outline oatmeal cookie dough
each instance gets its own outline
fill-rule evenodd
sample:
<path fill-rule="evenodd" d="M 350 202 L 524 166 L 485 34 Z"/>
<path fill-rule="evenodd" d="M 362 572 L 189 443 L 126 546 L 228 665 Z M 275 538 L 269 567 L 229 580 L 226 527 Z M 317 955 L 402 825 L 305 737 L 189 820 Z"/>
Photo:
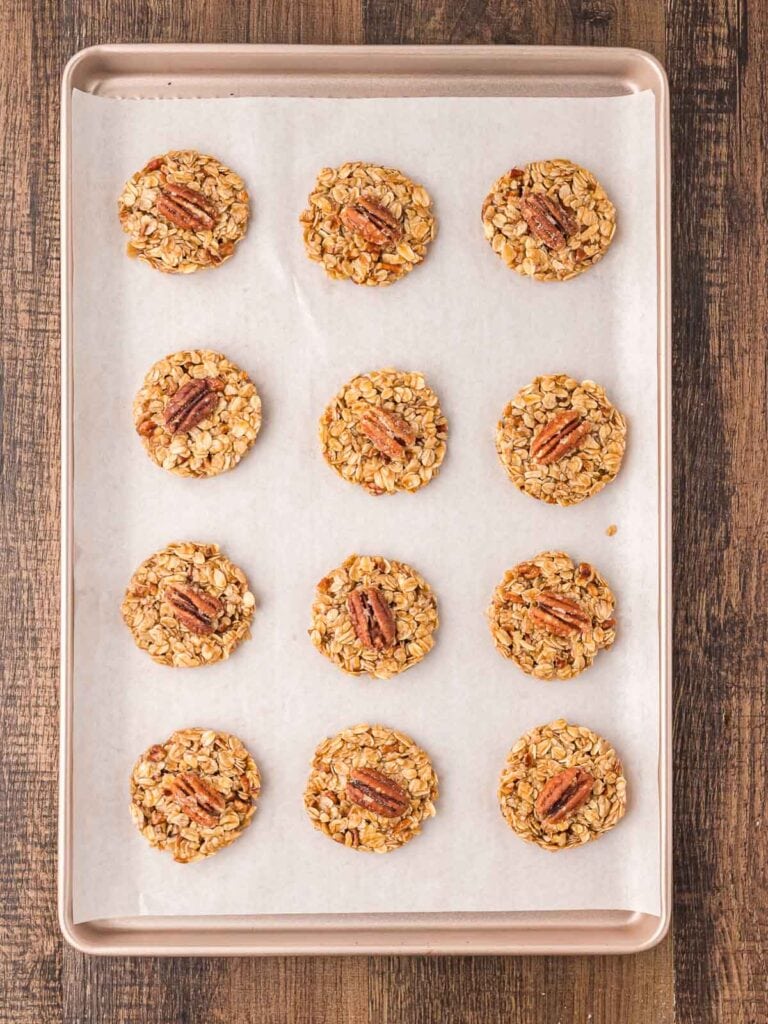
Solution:
<path fill-rule="evenodd" d="M 128 235 L 127 253 L 164 272 L 189 274 L 199 269 L 218 266 L 232 255 L 235 247 L 245 234 L 249 215 L 249 197 L 241 178 L 216 158 L 190 150 L 168 152 L 151 160 L 128 180 L 118 201 L 120 225 Z"/>
<path fill-rule="evenodd" d="M 421 373 L 401 371 L 389 368 L 357 376 L 346 384 L 326 408 L 320 420 L 319 431 L 322 454 L 330 466 L 344 479 L 362 486 L 371 494 L 377 495 L 399 491 L 416 491 L 437 475 L 446 452 L 447 421 L 442 412 L 437 395 L 427 384 Z"/>
<path fill-rule="evenodd" d="M 555 159 L 527 164 L 522 168 L 513 168 L 498 179 L 483 203 L 482 218 L 485 235 L 494 250 L 510 268 L 522 275 L 545 281 L 570 279 L 583 272 L 601 259 L 611 243 L 616 227 L 615 208 L 592 173 L 566 159 Z"/>
<path fill-rule="evenodd" d="M 490 628 L 495 646 L 503 656 L 512 660 L 526 673 L 545 680 L 572 678 L 591 665 L 599 651 L 610 648 L 615 640 L 616 621 L 614 615 L 615 598 L 603 576 L 589 563 L 583 562 L 576 565 L 565 552 L 547 551 L 508 570 L 494 592 L 488 612 Z"/>
<path fill-rule="evenodd" d="M 306 251 L 310 259 L 321 264 L 330 278 L 351 280 L 357 284 L 372 286 L 391 284 L 408 273 L 425 258 L 428 245 L 436 234 L 436 222 L 430 208 L 431 200 L 426 190 L 395 169 L 362 162 L 348 162 L 339 167 L 321 169 L 300 220 Z"/>
<path fill-rule="evenodd" d="M 352 555 L 318 583 L 312 610 L 312 624 L 308 634 L 316 648 L 347 673 L 355 675 L 367 674 L 373 678 L 386 679 L 415 665 L 432 649 L 438 622 L 436 600 L 429 585 L 415 570 L 405 563 L 376 556 Z"/>
<path fill-rule="evenodd" d="M 304 804 L 313 826 L 335 841 L 353 849 L 377 853 L 387 853 L 403 845 L 420 832 L 422 822 L 435 814 L 435 804 L 438 794 L 438 781 L 428 755 L 404 734 L 384 726 L 360 724 L 322 741 L 316 751 L 304 796 Z"/>
<path fill-rule="evenodd" d="M 597 493 L 615 478 L 620 469 L 625 450 L 627 427 L 624 416 L 610 403 L 602 386 L 588 380 L 580 382 L 563 374 L 540 376 L 520 391 L 505 407 L 497 427 L 496 446 L 500 460 L 509 477 L 518 489 L 547 503 L 568 506 L 576 504 Z"/>
<path fill-rule="evenodd" d="M 626 783 L 621 762 L 609 743 L 587 728 L 569 724 L 563 718 L 546 725 L 540 726 L 523 735 L 511 749 L 500 779 L 498 794 L 502 813 L 507 823 L 520 837 L 545 849 L 555 851 L 581 845 L 597 838 L 614 827 L 624 815 L 626 808 Z"/>
<path fill-rule="evenodd" d="M 145 560 L 133 574 L 121 607 L 121 613 L 137 645 L 160 664 L 192 668 L 225 660 L 242 641 L 250 636 L 250 624 L 254 616 L 255 600 L 243 572 L 220 552 L 218 545 L 189 542 L 175 542 Z"/>
<path fill-rule="evenodd" d="M 153 745 L 143 753 L 134 766 L 130 781 L 131 802 L 130 809 L 134 824 L 153 847 L 170 852 L 176 862 L 187 863 L 200 860 L 231 844 L 246 829 L 254 815 L 260 790 L 260 773 L 254 761 L 238 737 L 212 730 L 190 728 L 175 732 L 165 743 Z"/>
<path fill-rule="evenodd" d="M 209 477 L 233 468 L 254 444 L 262 422 L 261 398 L 246 372 L 219 353 L 211 350 L 183 350 L 169 355 L 155 363 L 148 372 L 133 404 L 134 426 L 149 456 L 160 467 L 182 476 Z"/>

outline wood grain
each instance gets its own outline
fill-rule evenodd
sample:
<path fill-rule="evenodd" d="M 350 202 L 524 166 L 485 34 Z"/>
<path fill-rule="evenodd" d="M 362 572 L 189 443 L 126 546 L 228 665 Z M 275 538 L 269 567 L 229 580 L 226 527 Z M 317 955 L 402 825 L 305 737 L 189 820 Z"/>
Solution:
<path fill-rule="evenodd" d="M 29 1004 L 41 1024 L 61 1019 L 61 941 L 58 935 L 54 902 L 57 750 L 58 515 L 57 496 L 58 428 L 58 383 L 56 107 L 55 87 L 48 94 L 31 63 L 33 45 L 31 16 L 11 3 L 4 5 L 0 135 L 7 202 L 0 204 L 2 303 L 2 346 L 0 350 L 0 530 L 3 540 L 0 574 L 4 626 L 0 640 L 0 733 L 3 743 L 0 819 L 2 830 L 0 924 L 0 981 L 7 1020 L 28 1020 Z"/>
<path fill-rule="evenodd" d="M 667 35 L 676 147 L 674 158 L 674 373 L 676 406 L 675 539 L 676 651 L 675 722 L 676 801 L 675 916 L 678 1015 L 681 1022 L 724 1021 L 755 1024 L 768 1020 L 768 891 L 764 883 L 768 861 L 765 833 L 768 631 L 766 627 L 766 575 L 762 561 L 768 536 L 766 399 L 767 395 L 765 261 L 766 241 L 766 105 L 768 90 L 761 56 L 768 41 L 768 11 L 763 3 L 679 0 L 671 7 Z"/>
<path fill-rule="evenodd" d="M 0 573 L 4 614 L 0 718 L 2 732 L 0 960 L 0 1020 L 20 1024 L 165 1024 L 263 1022 L 267 1024 L 406 1024 L 528 1022 L 763 1024 L 768 1018 L 768 908 L 765 839 L 768 629 L 765 574 L 759 557 L 768 539 L 766 301 L 766 81 L 761 58 L 768 44 L 768 11 L 762 0 L 383 0 L 133 0 L 120 4 L 98 0 L 0 0 L 3 19 L 0 129 L 6 200 L 1 206 L 2 342 L 0 353 L 0 522 L 4 544 Z M 68 56 L 96 41 L 181 41 L 545 43 L 637 46 L 666 59 L 673 91 L 674 172 L 675 641 L 676 883 L 674 935 L 649 954 L 623 958 L 385 958 L 234 960 L 106 960 L 84 957 L 61 944 L 55 917 L 55 859 L 58 596 L 58 280 L 57 172 L 59 75 Z"/>

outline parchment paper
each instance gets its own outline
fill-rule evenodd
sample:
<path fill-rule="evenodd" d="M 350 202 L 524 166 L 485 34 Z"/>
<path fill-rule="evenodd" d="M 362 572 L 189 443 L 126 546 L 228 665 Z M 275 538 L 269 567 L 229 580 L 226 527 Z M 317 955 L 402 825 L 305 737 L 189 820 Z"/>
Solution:
<path fill-rule="evenodd" d="M 649 93 L 604 99 L 329 99 L 117 100 L 78 94 L 74 97 L 75 550 L 74 921 L 140 914 L 256 914 L 338 912 L 624 909 L 657 914 L 660 902 L 658 739 L 659 728 L 656 259 L 653 97 Z M 201 863 L 183 866 L 148 846 L 129 819 L 128 777 L 137 755 L 178 728 L 195 725 L 235 732 L 252 751 L 263 773 L 264 791 L 252 826 L 232 847 Z M 442 784 L 436 816 L 407 847 L 383 857 L 347 851 L 311 828 L 301 801 L 312 752 L 323 737 L 361 721 L 388 723 L 412 735 L 432 756 Z M 514 490 L 494 451 L 494 427 L 506 401 L 537 374 L 557 372 L 598 380 L 630 422 L 628 454 L 616 483 L 576 508 L 549 507 Z M 368 289 L 330 280 L 305 257 L 298 219 L 319 168 L 359 158 L 397 166 L 429 189 L 440 229 L 424 264 L 390 289 Z M 523 731 L 560 716 L 592 728 L 612 741 L 627 767 L 629 811 L 617 829 L 582 849 L 553 855 L 522 842 L 505 824 L 497 807 L 496 784 L 508 749 Z M 151 363 L 179 347 L 217 347 L 250 373 L 264 398 L 264 427 L 254 449 L 234 471 L 212 480 L 182 480 L 158 469 L 146 456 L 132 428 L 131 401 Z M 130 574 L 144 558 L 175 538 L 217 542 L 246 572 L 259 602 L 251 639 L 222 665 L 185 671 L 156 665 L 136 647 L 118 612 Z M 215 154 L 245 177 L 253 203 L 249 233 L 227 265 L 187 277 L 163 275 L 126 257 L 115 202 L 124 181 L 156 153 L 187 146 Z M 342 383 L 357 373 L 389 365 L 422 370 L 441 398 L 450 426 L 448 454 L 439 478 L 417 494 L 375 498 L 337 478 L 320 456 L 316 420 Z M 603 263 L 570 283 L 537 283 L 517 277 L 493 254 L 482 236 L 479 207 L 496 176 L 514 163 L 563 154 L 592 169 L 617 205 L 620 228 Z M 618 594 L 619 639 L 580 677 L 567 683 L 533 681 L 495 652 L 484 616 L 492 591 L 508 566 L 553 547 L 598 565 Z M 383 554 L 410 562 L 427 577 L 437 594 L 441 621 L 436 647 L 420 665 L 387 683 L 346 677 L 311 646 L 307 634 L 314 584 L 351 552 Z"/>

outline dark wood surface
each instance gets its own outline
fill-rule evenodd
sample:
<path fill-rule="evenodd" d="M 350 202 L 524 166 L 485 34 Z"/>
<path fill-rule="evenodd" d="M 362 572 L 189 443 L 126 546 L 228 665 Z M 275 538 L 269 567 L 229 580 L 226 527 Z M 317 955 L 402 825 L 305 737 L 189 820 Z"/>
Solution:
<path fill-rule="evenodd" d="M 195 1024 L 325 1024 L 493 1024 L 505 1021 L 524 1024 L 668 1024 L 764 1024 L 768 1019 L 768 921 L 766 784 L 768 600 L 761 556 L 768 540 L 766 318 L 766 175 L 768 6 L 761 0 L 442 0 L 250 0 L 82 0 L 75 2 L 1 0 L 3 201 L 0 205 L 2 310 L 0 481 L 2 485 L 0 583 L 2 594 L 1 789 L 0 1020 L 22 1024 Z M 61 944 L 55 914 L 58 583 L 58 102 L 60 73 L 67 58 L 84 45 L 110 41 L 525 43 L 624 45 L 647 49 L 667 64 L 673 95 L 675 566 L 675 917 L 670 937 L 648 954 L 623 958 L 403 958 L 184 960 L 106 960 L 84 957 Z"/>

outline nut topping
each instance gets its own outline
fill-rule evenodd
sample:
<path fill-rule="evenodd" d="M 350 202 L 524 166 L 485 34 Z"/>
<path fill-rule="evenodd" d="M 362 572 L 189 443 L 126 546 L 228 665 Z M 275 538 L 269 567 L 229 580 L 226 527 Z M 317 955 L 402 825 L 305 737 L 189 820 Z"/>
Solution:
<path fill-rule="evenodd" d="M 216 621 L 224 610 L 223 604 L 215 597 L 190 584 L 176 583 L 166 589 L 165 598 L 178 621 L 196 635 L 209 635 L 215 631 Z"/>
<path fill-rule="evenodd" d="M 592 430 L 592 424 L 588 419 L 584 419 L 579 411 L 574 408 L 557 413 L 533 438 L 530 451 L 531 459 L 543 465 L 548 465 L 557 461 L 565 455 L 576 449 L 582 440 Z"/>
<path fill-rule="evenodd" d="M 397 629 L 392 610 L 379 589 L 374 587 L 360 587 L 350 594 L 347 601 L 348 610 L 356 637 L 366 647 L 385 651 L 392 646 L 396 638 Z"/>
<path fill-rule="evenodd" d="M 226 805 L 224 796 L 194 772 L 186 772 L 165 783 L 166 791 L 188 816 L 193 821 L 205 827 L 212 827 L 217 824 Z"/>
<path fill-rule="evenodd" d="M 180 387 L 167 404 L 164 414 L 164 420 L 169 431 L 173 434 L 188 432 L 213 413 L 218 404 L 219 394 L 224 388 L 224 381 L 215 377 L 195 379 Z"/>
<path fill-rule="evenodd" d="M 406 791 L 390 778 L 378 771 L 370 768 L 351 769 L 346 789 L 346 797 L 353 803 L 386 818 L 401 817 L 410 807 L 410 799 Z"/>
<path fill-rule="evenodd" d="M 398 221 L 387 208 L 372 199 L 362 196 L 353 203 L 343 208 L 340 214 L 341 223 L 349 230 L 361 236 L 367 243 L 378 248 L 383 248 L 396 245 L 403 238 L 403 231 Z"/>
<path fill-rule="evenodd" d="M 406 446 L 413 445 L 416 439 L 415 432 L 405 419 L 398 414 L 380 407 L 370 407 L 363 414 L 357 422 L 357 428 L 371 441 L 381 454 L 394 461 L 402 460 L 405 454 Z"/>
<path fill-rule="evenodd" d="M 577 765 L 566 769 L 551 777 L 541 791 L 535 802 L 535 813 L 542 823 L 549 825 L 556 824 L 572 814 L 588 800 L 592 793 L 595 778 L 588 772 Z"/>
<path fill-rule="evenodd" d="M 542 193 L 529 193 L 520 200 L 519 209 L 522 216 L 533 235 L 551 249 L 559 250 L 565 247 L 569 236 L 577 232 L 579 228 L 578 222 L 574 214 L 555 197 Z"/>
<path fill-rule="evenodd" d="M 569 598 L 549 592 L 541 592 L 536 599 L 536 607 L 532 608 L 530 614 L 531 619 L 540 627 L 557 636 L 566 637 L 584 632 L 591 624 L 591 618 L 583 610 L 579 604 Z"/>
<path fill-rule="evenodd" d="M 218 215 L 215 207 L 208 198 L 201 193 L 162 178 L 159 187 L 159 194 L 155 201 L 155 210 L 179 229 L 195 231 L 210 230 L 214 228 Z"/>

